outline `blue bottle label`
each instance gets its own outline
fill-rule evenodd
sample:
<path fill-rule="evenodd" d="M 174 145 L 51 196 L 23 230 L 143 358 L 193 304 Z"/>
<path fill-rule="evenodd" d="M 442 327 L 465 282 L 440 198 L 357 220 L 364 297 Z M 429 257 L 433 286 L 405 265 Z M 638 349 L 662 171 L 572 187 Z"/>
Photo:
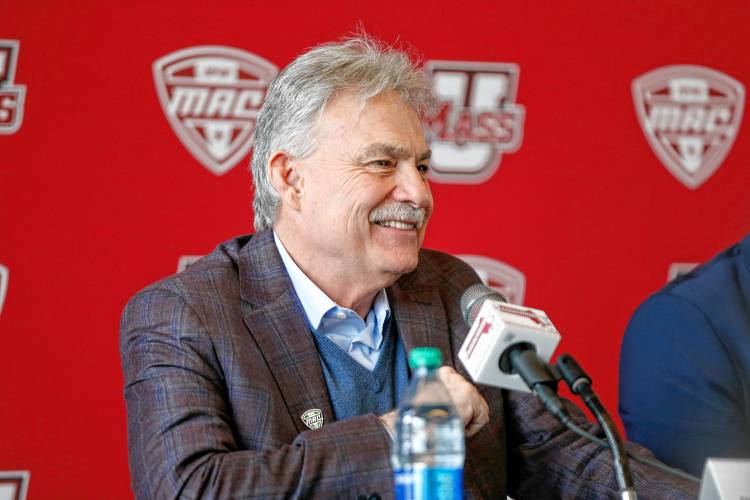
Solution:
<path fill-rule="evenodd" d="M 394 472 L 395 494 L 396 500 L 461 500 L 463 491 L 463 468 L 458 468 L 416 467 L 408 469 L 399 469 Z"/>

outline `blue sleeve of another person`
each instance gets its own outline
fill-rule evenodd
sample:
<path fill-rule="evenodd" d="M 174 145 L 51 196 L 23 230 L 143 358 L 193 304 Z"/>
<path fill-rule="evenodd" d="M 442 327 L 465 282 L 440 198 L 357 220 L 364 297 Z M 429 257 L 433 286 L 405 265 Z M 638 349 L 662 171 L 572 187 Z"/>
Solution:
<path fill-rule="evenodd" d="M 629 439 L 651 449 L 660 460 L 699 476 L 707 457 L 742 455 L 748 441 L 748 426 L 742 408 L 742 388 L 740 378 L 730 356 L 712 324 L 697 305 L 688 299 L 668 292 L 659 292 L 640 306 L 629 323 L 622 345 L 620 374 L 619 410 Z"/>

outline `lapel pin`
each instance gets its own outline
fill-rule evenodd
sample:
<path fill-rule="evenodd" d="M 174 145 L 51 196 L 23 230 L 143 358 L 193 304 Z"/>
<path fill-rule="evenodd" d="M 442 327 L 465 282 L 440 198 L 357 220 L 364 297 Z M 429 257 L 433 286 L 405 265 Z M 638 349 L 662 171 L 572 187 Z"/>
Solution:
<path fill-rule="evenodd" d="M 302 414 L 301 418 L 307 427 L 313 430 L 319 429 L 323 424 L 323 419 L 322 410 L 318 409 L 309 409 Z"/>

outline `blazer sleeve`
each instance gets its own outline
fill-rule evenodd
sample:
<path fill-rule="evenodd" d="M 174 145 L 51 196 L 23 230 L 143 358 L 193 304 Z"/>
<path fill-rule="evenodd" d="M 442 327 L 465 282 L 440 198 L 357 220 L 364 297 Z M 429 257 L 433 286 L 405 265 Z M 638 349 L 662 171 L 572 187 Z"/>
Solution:
<path fill-rule="evenodd" d="M 509 392 L 505 399 L 509 417 L 507 421 L 509 468 L 509 495 L 514 498 L 558 499 L 608 499 L 617 497 L 618 488 L 609 449 L 598 445 L 568 430 L 546 411 L 536 398 L 529 393 Z M 676 477 L 630 459 L 629 463 L 637 493 L 642 499 L 697 499 L 698 483 Z M 588 422 L 580 409 L 566 400 L 566 405 L 579 426 L 602 438 L 595 425 Z M 638 455 L 653 458 L 652 454 L 637 445 L 626 443 L 627 448 Z"/>
<path fill-rule="evenodd" d="M 692 302 L 680 296 L 663 292 L 653 296 L 638 308 L 628 326 L 623 341 L 620 366 L 620 413 L 629 438 L 651 449 L 662 461 L 700 475 L 706 458 L 713 456 L 739 456 L 750 442 L 748 424 L 743 414 L 741 378 L 709 318 Z"/>
<path fill-rule="evenodd" d="M 130 301 L 123 314 L 121 326 L 121 351 L 127 409 L 129 457 L 133 491 L 138 499 L 201 498 L 273 498 L 306 497 L 345 498 L 370 497 L 374 492 L 387 498 L 392 490 L 391 471 L 388 463 L 389 437 L 376 416 L 367 415 L 328 424 L 317 430 L 302 432 L 290 443 L 274 448 L 240 450 L 233 434 L 233 425 L 224 376 L 210 340 L 200 320 L 183 298 L 170 291 L 152 289 L 140 293 Z M 257 419 L 273 418 L 273 415 L 258 414 Z"/>

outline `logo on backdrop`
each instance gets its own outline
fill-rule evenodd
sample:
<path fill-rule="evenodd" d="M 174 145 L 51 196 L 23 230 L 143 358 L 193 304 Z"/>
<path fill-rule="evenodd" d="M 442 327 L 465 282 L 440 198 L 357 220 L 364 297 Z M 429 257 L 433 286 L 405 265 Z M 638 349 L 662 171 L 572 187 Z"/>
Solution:
<path fill-rule="evenodd" d="M 28 485 L 30 477 L 30 471 L 0 471 L 0 499 L 5 500 L 25 500 L 27 495 Z"/>
<path fill-rule="evenodd" d="M 690 189 L 696 189 L 709 178 L 720 166 L 734 143 L 741 122 L 744 106 L 745 92 L 743 84 L 724 74 L 706 67 L 691 65 L 675 65 L 660 68 L 650 71 L 633 80 L 632 89 L 636 112 L 643 131 L 654 152 L 665 167 L 681 182 Z"/>
<path fill-rule="evenodd" d="M 456 256 L 471 266 L 477 273 L 484 284 L 496 290 L 504 296 L 510 303 L 522 305 L 525 297 L 526 277 L 521 271 L 503 262 L 488 257 L 473 255 L 462 254 Z"/>
<path fill-rule="evenodd" d="M 3 307 L 5 300 L 7 292 L 9 280 L 9 272 L 8 268 L 0 264 L 0 314 L 2 313 Z"/>
<path fill-rule="evenodd" d="M 250 151 L 257 117 L 269 84 L 278 71 L 275 65 L 258 56 L 240 49 L 222 46 L 196 46 L 171 53 L 153 62 L 153 72 L 156 89 L 164 112 L 175 133 L 191 154 L 205 167 L 216 175 L 222 175 L 234 167 Z"/>
<path fill-rule="evenodd" d="M 0 39 L 0 134 L 13 134 L 20 128 L 23 120 L 24 103 L 26 91 L 26 85 L 14 84 L 15 73 L 18 57 L 20 44 L 18 40 L 6 40 Z"/>
<path fill-rule="evenodd" d="M 700 263 L 695 263 L 675 262 L 670 265 L 668 271 L 667 282 L 670 282 L 679 277 L 687 274 L 697 267 Z"/>
<path fill-rule="evenodd" d="M 519 66 L 511 63 L 491 63 L 452 61 L 426 61 L 425 70 L 430 76 L 439 99 L 438 111 L 426 120 L 427 133 L 433 154 L 431 161 L 431 179 L 438 182 L 468 184 L 477 184 L 488 180 L 499 167 L 503 153 L 516 151 L 522 142 L 525 108 L 516 102 L 516 98 L 519 76 Z"/>
<path fill-rule="evenodd" d="M 183 271 L 203 257 L 203 255 L 183 255 L 178 258 L 177 272 L 179 273 Z"/>

